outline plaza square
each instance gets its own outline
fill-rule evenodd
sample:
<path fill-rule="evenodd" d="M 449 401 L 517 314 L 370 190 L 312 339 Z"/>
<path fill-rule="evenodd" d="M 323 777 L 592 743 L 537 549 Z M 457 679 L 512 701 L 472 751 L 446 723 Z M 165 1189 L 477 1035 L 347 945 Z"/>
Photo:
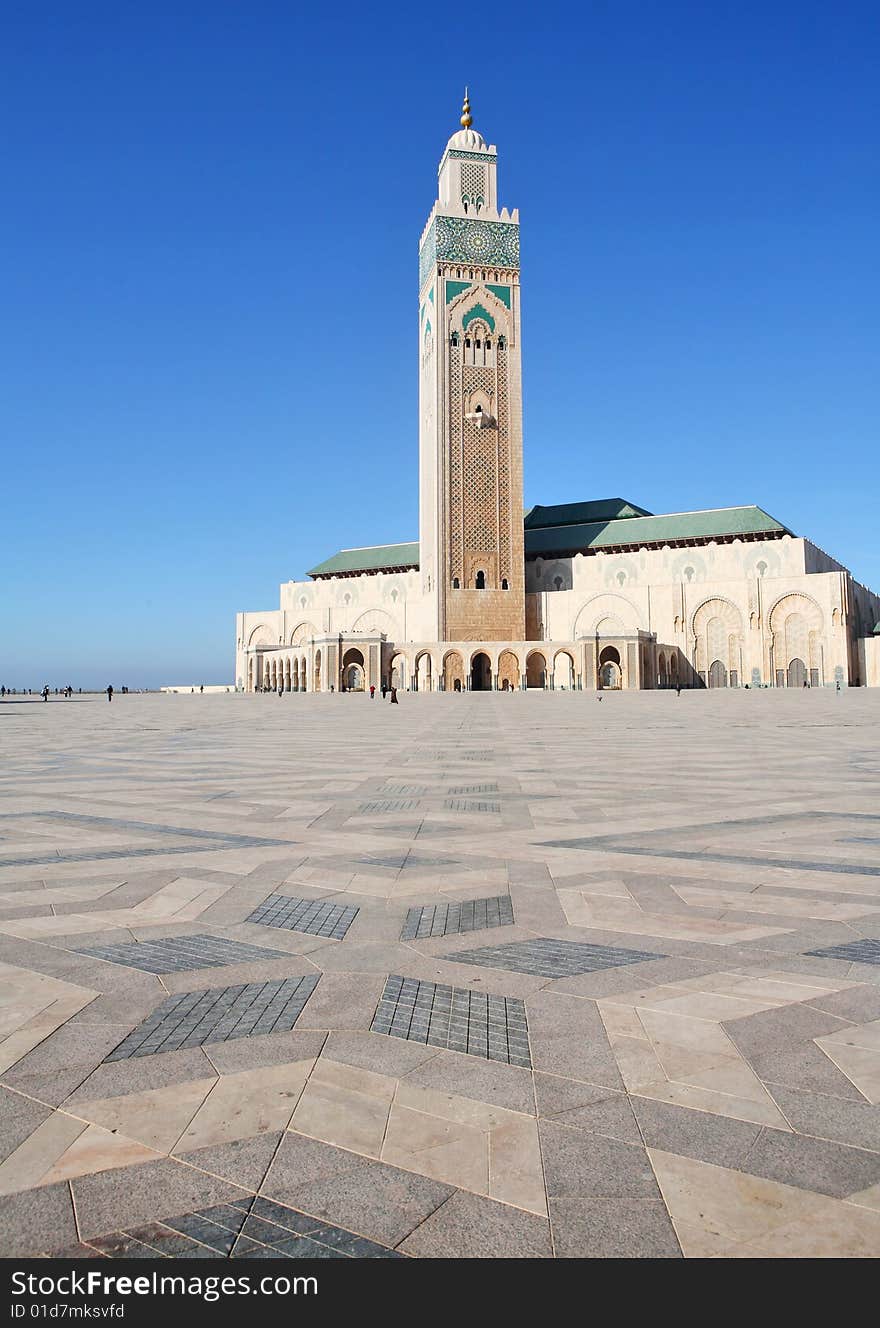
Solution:
<path fill-rule="evenodd" d="M 5 702 L 0 809 L 0 975 L 4 1013 L 0 1054 L 2 1240 L 7 1254 L 110 1258 L 863 1257 L 880 1249 L 880 814 L 875 795 L 880 692 L 864 689 L 650 691 L 402 694 L 399 705 L 363 693 L 90 697 Z"/>

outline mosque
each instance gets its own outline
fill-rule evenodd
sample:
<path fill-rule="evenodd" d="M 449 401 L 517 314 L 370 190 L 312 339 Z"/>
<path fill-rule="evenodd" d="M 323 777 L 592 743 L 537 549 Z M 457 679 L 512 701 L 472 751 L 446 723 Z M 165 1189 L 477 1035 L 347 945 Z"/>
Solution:
<path fill-rule="evenodd" d="M 235 683 L 239 690 L 358 691 L 384 682 L 406 690 L 619 689 L 880 685 L 880 601 L 833 558 L 756 505 L 656 515 L 623 497 L 523 508 L 519 214 L 498 206 L 497 151 L 474 128 L 466 94 L 460 128 L 448 141 L 439 164 L 438 192 L 419 246 L 419 542 L 343 549 L 311 569 L 308 580 L 282 583 L 278 609 L 237 614 Z"/>

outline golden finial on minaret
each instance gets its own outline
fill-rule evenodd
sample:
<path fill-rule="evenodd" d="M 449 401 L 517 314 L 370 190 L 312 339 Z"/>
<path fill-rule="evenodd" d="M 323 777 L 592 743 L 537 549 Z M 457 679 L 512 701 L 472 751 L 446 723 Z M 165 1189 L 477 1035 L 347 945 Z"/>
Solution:
<path fill-rule="evenodd" d="M 470 105 L 468 93 L 468 89 L 466 86 L 465 91 L 461 117 L 460 122 L 463 128 L 470 128 L 472 121 Z"/>

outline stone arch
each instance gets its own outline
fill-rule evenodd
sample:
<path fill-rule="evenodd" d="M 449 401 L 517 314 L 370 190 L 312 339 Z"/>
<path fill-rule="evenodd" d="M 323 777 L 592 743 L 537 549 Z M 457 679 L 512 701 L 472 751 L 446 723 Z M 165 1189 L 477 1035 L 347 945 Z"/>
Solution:
<path fill-rule="evenodd" d="M 299 661 L 300 690 L 304 692 L 308 691 L 307 678 L 307 660 L 305 655 L 301 655 Z"/>
<path fill-rule="evenodd" d="M 443 659 L 442 668 L 443 684 L 445 692 L 462 691 L 465 685 L 463 660 L 459 651 L 453 650 L 446 653 Z"/>
<path fill-rule="evenodd" d="M 350 647 L 343 653 L 342 666 L 342 686 L 347 691 L 363 691 L 366 685 L 365 676 L 365 660 L 362 651 L 356 647 Z"/>
<path fill-rule="evenodd" d="M 553 667 L 554 689 L 573 690 L 575 685 L 575 666 L 571 653 L 565 650 L 559 650 L 553 658 Z"/>
<path fill-rule="evenodd" d="M 433 660 L 430 651 L 421 651 L 416 657 L 414 663 L 414 674 L 417 691 L 431 691 L 433 684 Z"/>
<path fill-rule="evenodd" d="M 397 625 L 390 613 L 380 609 L 370 609 L 361 614 L 353 623 L 352 630 L 373 634 L 385 634 L 389 640 L 395 639 L 398 634 Z"/>
<path fill-rule="evenodd" d="M 599 656 L 599 688 L 603 690 L 619 690 L 622 686 L 622 675 L 620 654 L 616 647 L 609 645 L 602 649 Z"/>
<path fill-rule="evenodd" d="M 472 653 L 469 666 L 470 672 L 470 687 L 472 691 L 487 691 L 492 689 L 492 668 L 490 655 L 483 649 L 477 649 Z"/>
<path fill-rule="evenodd" d="M 402 653 L 395 654 L 391 661 L 389 677 L 389 683 L 391 687 L 401 690 L 405 688 L 407 680 L 407 661 L 406 656 Z"/>
<path fill-rule="evenodd" d="M 724 668 L 724 685 L 727 686 L 727 676 L 731 671 L 738 674 L 740 652 L 743 641 L 743 620 L 741 611 L 731 600 L 715 596 L 704 600 L 693 613 L 692 622 L 694 668 L 705 678 L 714 662 L 720 662 Z M 716 680 L 721 676 L 717 669 L 714 676 Z M 723 685 L 717 681 L 711 685 Z"/>
<path fill-rule="evenodd" d="M 784 674 L 784 680 L 789 686 L 791 677 L 800 678 L 800 670 L 791 668 L 794 661 L 799 661 L 817 682 L 822 682 L 822 647 L 824 636 L 824 617 L 819 604 L 810 596 L 802 592 L 791 592 L 778 598 L 769 611 L 768 622 L 772 641 L 774 669 L 777 675 Z"/>
<path fill-rule="evenodd" d="M 595 625 L 594 635 L 601 638 L 606 637 L 618 637 L 626 634 L 623 622 L 616 616 L 612 615 L 608 615 L 599 620 Z"/>
<path fill-rule="evenodd" d="M 503 690 L 517 690 L 520 685 L 520 667 L 516 654 L 510 650 L 503 650 L 499 656 L 497 669 L 498 685 Z"/>
<path fill-rule="evenodd" d="M 248 647 L 251 648 L 258 645 L 270 645 L 274 644 L 274 635 L 271 628 L 266 624 L 260 624 L 251 630 L 248 639 Z"/>
<path fill-rule="evenodd" d="M 633 634 L 639 630 L 639 614 L 634 604 L 626 597 L 615 593 L 605 592 L 592 597 L 583 604 L 575 618 L 573 635 L 577 638 L 596 634 L 596 629 L 604 619 L 614 619 L 622 625 L 623 631 L 614 634 Z"/>
<path fill-rule="evenodd" d="M 289 693 L 292 688 L 292 676 L 291 659 L 288 657 L 285 662 L 284 669 L 284 690 Z M 294 680 L 293 689 L 298 690 L 298 683 Z M 293 678 L 296 679 L 296 673 Z"/>
<path fill-rule="evenodd" d="M 322 651 L 316 649 L 313 670 L 313 691 L 320 692 L 322 688 L 322 680 L 321 676 L 322 668 Z"/>
<path fill-rule="evenodd" d="M 290 635 L 289 642 L 290 646 L 303 644 L 317 634 L 317 630 L 311 622 L 307 621 L 302 621 L 295 626 Z"/>
<path fill-rule="evenodd" d="M 547 664 L 545 655 L 540 650 L 533 650 L 526 656 L 526 680 L 528 688 L 545 688 L 547 672 Z"/>

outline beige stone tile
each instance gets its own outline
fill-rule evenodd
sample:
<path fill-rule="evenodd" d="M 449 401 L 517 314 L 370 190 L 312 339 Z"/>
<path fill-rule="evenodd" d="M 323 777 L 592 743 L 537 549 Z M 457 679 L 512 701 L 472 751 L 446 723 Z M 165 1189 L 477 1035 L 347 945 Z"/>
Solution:
<path fill-rule="evenodd" d="M 154 1151 L 137 1142 L 115 1134 L 96 1125 L 88 1125 L 66 1151 L 42 1177 L 40 1183 L 48 1184 L 98 1172 L 155 1160 L 159 1155 Z"/>
<path fill-rule="evenodd" d="M 827 1038 L 815 1039 L 821 1049 L 864 1096 L 872 1104 L 880 1103 L 880 1052 L 858 1046 L 848 1045 Z"/>
<path fill-rule="evenodd" d="M 135 1140 L 160 1153 L 169 1153 L 216 1083 L 215 1078 L 205 1078 L 124 1096 L 76 1103 L 74 1113 L 85 1120 Z"/>
<path fill-rule="evenodd" d="M 639 1008 L 637 1017 L 652 1042 L 678 1047 L 711 1056 L 724 1057 L 735 1054 L 735 1047 L 726 1033 L 717 1023 L 671 1010 L 667 1004 L 658 1009 Z"/>
<path fill-rule="evenodd" d="M 528 1117 L 520 1117 L 501 1124 L 491 1131 L 489 1141 L 489 1197 L 544 1216 L 547 1210 L 541 1153 L 536 1122 Z"/>
<path fill-rule="evenodd" d="M 818 1039 L 820 1045 L 842 1046 L 866 1049 L 880 1053 L 880 1020 L 875 1020 L 862 1025 L 846 1028 Z"/>
<path fill-rule="evenodd" d="M 373 1157 L 379 1157 L 396 1084 L 396 1080 L 354 1067 L 320 1060 L 297 1104 L 288 1128 L 317 1139 Z"/>
<path fill-rule="evenodd" d="M 872 1212 L 866 1209 L 860 1211 L 843 1202 L 829 1201 L 825 1211 L 786 1225 L 777 1227 L 756 1239 L 748 1241 L 737 1250 L 738 1257 L 769 1258 L 866 1258 L 877 1259 L 880 1254 L 880 1212 Z"/>
<path fill-rule="evenodd" d="M 880 1182 L 866 1189 L 848 1196 L 845 1202 L 874 1210 L 880 1211 Z"/>
<path fill-rule="evenodd" d="M 673 1218 L 673 1225 L 685 1258 L 706 1258 L 727 1256 L 737 1245 L 727 1236 L 710 1229 L 699 1222 L 689 1222 L 682 1219 Z"/>
<path fill-rule="evenodd" d="M 745 893 L 708 888 L 673 886 L 684 902 L 694 907 L 721 908 L 750 913 L 768 913 L 783 917 L 788 916 L 797 919 L 809 918 L 820 920 L 844 921 L 862 916 L 869 912 L 880 912 L 880 906 L 797 899 L 787 896 L 768 893 Z"/>
<path fill-rule="evenodd" d="M 53 1112 L 0 1166 L 0 1194 L 9 1194 L 41 1184 L 46 1173 L 87 1128 L 86 1123 L 59 1112 Z"/>
<path fill-rule="evenodd" d="M 828 1206 L 827 1198 L 803 1190 L 659 1150 L 649 1149 L 648 1154 L 665 1202 L 675 1223 L 683 1222 L 703 1230 L 707 1237 L 738 1242 L 753 1240 L 773 1230 L 806 1218 L 820 1217 Z"/>
<path fill-rule="evenodd" d="M 26 969 L 4 964 L 0 964 L 0 1062 L 0 1073 L 4 1072 L 75 1014 L 88 1005 L 98 996 L 98 992 Z"/>
<path fill-rule="evenodd" d="M 625 1005 L 616 1005 L 609 1001 L 602 1000 L 597 1003 L 602 1020 L 609 1037 L 616 1036 L 625 1036 L 645 1041 L 650 1040 L 637 1011 L 632 1007 Z"/>
<path fill-rule="evenodd" d="M 381 1151 L 382 1161 L 484 1195 L 489 1193 L 489 1142 L 487 1133 L 478 1127 L 412 1110 L 395 1102 L 391 1110 L 386 1136 Z"/>
<path fill-rule="evenodd" d="M 636 1093 L 641 1092 L 658 1081 L 665 1082 L 665 1076 L 661 1065 L 651 1044 L 645 1040 L 615 1036 L 610 1039 L 612 1050 L 625 1085 L 628 1091 Z"/>
<path fill-rule="evenodd" d="M 790 1126 L 772 1100 L 765 1094 L 763 1099 L 737 1097 L 707 1088 L 659 1080 L 654 1083 L 644 1085 L 632 1090 L 642 1096 L 676 1105 L 779 1129 L 790 1132 Z"/>
<path fill-rule="evenodd" d="M 395 1102 L 403 1107 L 476 1128 L 486 1132 L 519 1116 L 507 1108 L 490 1105 L 477 1100 L 447 1093 L 437 1089 L 415 1085 L 403 1080 L 398 1085 Z"/>
<path fill-rule="evenodd" d="M 267 1132 L 283 1130 L 288 1126 L 314 1063 L 309 1059 L 296 1062 L 258 1068 L 220 1078 L 178 1139 L 174 1151 L 178 1153 L 192 1149 L 254 1137 Z"/>
<path fill-rule="evenodd" d="M 685 996 L 678 996 L 663 1002 L 661 1008 L 664 1012 L 685 1014 L 697 1019 L 720 1021 L 730 1020 L 761 1012 L 767 1008 L 766 1003 L 759 1000 L 734 997 L 714 992 L 693 992 Z"/>
<path fill-rule="evenodd" d="M 783 933 L 787 929 L 774 926 L 748 925 L 720 920 L 691 918 L 675 914 L 653 914 L 640 908 L 635 902 L 630 904 L 617 899 L 593 897 L 587 899 L 581 891 L 560 890 L 558 894 L 569 925 L 625 932 L 629 934 L 699 941 L 722 945 L 727 945 Z"/>

